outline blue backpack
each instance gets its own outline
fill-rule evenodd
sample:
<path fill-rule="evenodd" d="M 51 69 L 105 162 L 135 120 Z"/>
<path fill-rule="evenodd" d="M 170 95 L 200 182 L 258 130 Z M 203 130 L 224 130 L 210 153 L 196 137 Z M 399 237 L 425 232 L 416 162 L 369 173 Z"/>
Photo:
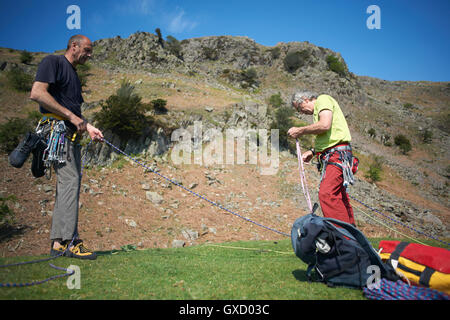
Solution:
<path fill-rule="evenodd" d="M 329 286 L 342 286 L 356 288 L 363 288 L 376 277 L 374 273 L 378 272 L 379 279 L 384 278 L 394 281 L 399 279 L 394 269 L 387 264 L 383 263 L 378 254 L 364 235 L 352 225 L 335 219 L 321 217 L 314 214 L 318 206 L 315 202 L 313 212 L 297 219 L 294 223 L 291 232 L 291 239 L 294 252 L 302 261 L 308 264 L 307 273 L 308 280 L 312 281 L 312 271 L 315 270 L 318 275 L 318 281 L 324 282 Z"/>

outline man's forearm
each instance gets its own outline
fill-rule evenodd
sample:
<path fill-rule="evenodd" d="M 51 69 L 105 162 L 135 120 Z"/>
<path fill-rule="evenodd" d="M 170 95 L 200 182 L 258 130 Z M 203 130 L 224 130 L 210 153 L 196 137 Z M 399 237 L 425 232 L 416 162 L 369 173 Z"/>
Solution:
<path fill-rule="evenodd" d="M 317 135 L 327 132 L 330 128 L 326 126 L 319 122 L 312 124 L 307 126 L 301 127 L 301 133 L 302 135 L 306 134 L 310 134 Z"/>
<path fill-rule="evenodd" d="M 85 131 L 86 127 L 85 120 L 81 117 L 76 116 L 75 114 L 68 109 L 62 106 L 49 94 L 47 90 L 38 90 L 40 89 L 35 90 L 33 88 L 30 95 L 30 99 L 38 103 L 51 113 L 53 113 L 69 121 L 76 126 L 78 131 Z"/>

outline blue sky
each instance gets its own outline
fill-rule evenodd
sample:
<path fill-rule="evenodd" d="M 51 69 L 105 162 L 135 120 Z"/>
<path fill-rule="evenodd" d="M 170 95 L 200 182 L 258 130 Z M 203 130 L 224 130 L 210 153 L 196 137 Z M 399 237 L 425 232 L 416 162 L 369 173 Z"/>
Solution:
<path fill-rule="evenodd" d="M 265 46 L 275 46 L 278 42 L 305 41 L 339 52 L 345 59 L 351 72 L 387 80 L 407 80 L 450 81 L 450 0 L 444 0 L 301 0 L 258 1 L 234 0 L 131 0 L 127 1 L 59 0 L 0 0 L 0 46 L 22 50 L 50 52 L 64 48 L 70 35 L 79 33 L 84 34 L 94 40 L 120 35 L 125 38 L 137 31 L 153 32 L 159 26 L 164 37 L 171 35 L 180 40 L 196 37 L 215 35 L 235 35 L 246 36 Z M 71 16 L 66 12 L 69 5 L 79 5 L 81 29 L 68 30 L 66 20 Z M 369 5 L 377 5 L 380 10 L 380 29 L 369 29 L 366 22 L 374 12 L 366 13 Z"/>

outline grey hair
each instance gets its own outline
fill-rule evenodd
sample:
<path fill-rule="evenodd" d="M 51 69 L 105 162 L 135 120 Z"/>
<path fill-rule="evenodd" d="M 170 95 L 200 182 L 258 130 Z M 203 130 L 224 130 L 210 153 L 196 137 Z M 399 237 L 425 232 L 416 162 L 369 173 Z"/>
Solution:
<path fill-rule="evenodd" d="M 299 92 L 295 92 L 292 96 L 291 101 L 291 103 L 297 102 L 295 103 L 301 103 L 305 100 L 304 99 L 312 100 L 310 99 L 315 99 L 319 96 L 318 95 L 316 92 L 306 91 L 297 91 Z"/>

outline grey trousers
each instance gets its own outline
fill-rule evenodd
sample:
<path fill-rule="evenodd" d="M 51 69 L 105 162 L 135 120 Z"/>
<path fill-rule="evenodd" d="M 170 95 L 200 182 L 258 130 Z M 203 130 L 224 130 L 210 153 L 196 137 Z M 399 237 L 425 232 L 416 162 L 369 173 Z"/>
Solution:
<path fill-rule="evenodd" d="M 79 200 L 81 180 L 81 146 L 73 142 L 66 138 L 65 149 L 65 163 L 61 164 L 56 164 L 53 166 L 57 177 L 56 196 L 52 219 L 52 226 L 50 236 L 50 240 L 72 240 L 73 236 L 78 237 L 78 231 L 77 227 L 78 223 L 79 204 Z"/>

